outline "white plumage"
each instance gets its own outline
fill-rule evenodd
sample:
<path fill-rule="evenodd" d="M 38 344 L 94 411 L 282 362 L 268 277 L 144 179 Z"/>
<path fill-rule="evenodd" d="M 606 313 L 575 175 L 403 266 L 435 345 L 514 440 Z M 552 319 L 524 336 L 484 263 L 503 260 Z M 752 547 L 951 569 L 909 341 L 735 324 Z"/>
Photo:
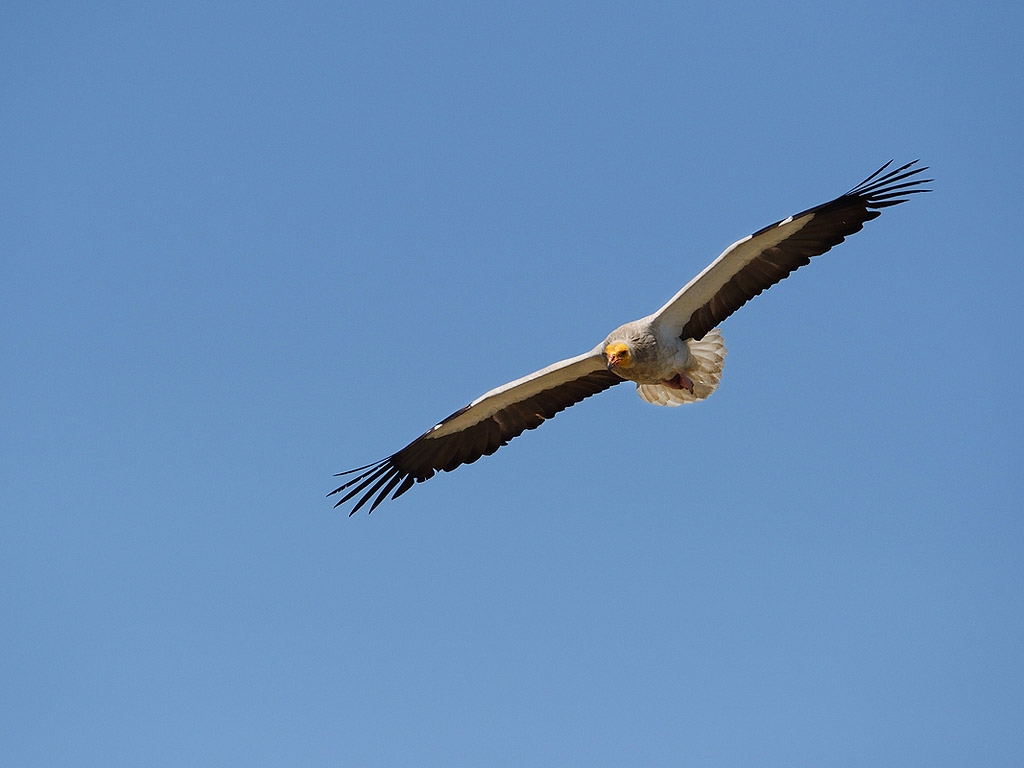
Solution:
<path fill-rule="evenodd" d="M 693 367 L 687 369 L 687 374 L 694 386 L 692 394 L 688 389 L 677 389 L 659 384 L 637 384 L 638 395 L 644 400 L 655 405 L 674 406 L 700 401 L 711 395 L 719 385 L 727 352 L 720 330 L 714 329 L 706 334 L 702 340 L 688 340 L 689 351 L 694 361 Z"/>

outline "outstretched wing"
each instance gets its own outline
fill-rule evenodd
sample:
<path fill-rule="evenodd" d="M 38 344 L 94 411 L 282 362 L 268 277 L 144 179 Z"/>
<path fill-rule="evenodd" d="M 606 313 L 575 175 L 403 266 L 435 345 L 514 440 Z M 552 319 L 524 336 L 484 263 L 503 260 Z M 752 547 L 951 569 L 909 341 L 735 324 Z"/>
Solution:
<path fill-rule="evenodd" d="M 891 161 L 843 196 L 771 225 L 733 244 L 652 316 L 653 322 L 677 328 L 682 339 L 700 339 L 750 299 L 786 277 L 794 270 L 809 263 L 810 258 L 824 253 L 861 229 L 864 223 L 880 215 L 880 209 L 905 202 L 908 195 L 928 191 L 919 186 L 932 180 L 917 178 L 927 167 L 914 168 L 916 161 L 886 173 Z"/>
<path fill-rule="evenodd" d="M 329 495 L 348 490 L 335 507 L 361 494 L 350 516 L 374 496 L 371 513 L 393 489 L 392 500 L 404 493 L 415 483 L 429 479 L 438 471 L 449 471 L 492 453 L 526 430 L 538 427 L 542 422 L 575 403 L 621 382 L 621 378 L 607 370 L 605 357 L 600 346 L 585 354 L 559 362 L 488 392 L 434 426 L 407 446 L 385 459 L 338 475 L 357 474 Z"/>

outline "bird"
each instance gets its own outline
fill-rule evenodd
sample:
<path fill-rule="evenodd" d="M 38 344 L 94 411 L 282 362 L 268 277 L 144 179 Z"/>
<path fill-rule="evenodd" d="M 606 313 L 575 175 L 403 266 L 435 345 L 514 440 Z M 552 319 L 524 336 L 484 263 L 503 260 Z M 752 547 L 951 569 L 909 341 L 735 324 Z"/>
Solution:
<path fill-rule="evenodd" d="M 384 459 L 340 473 L 335 477 L 352 476 L 327 496 L 344 493 L 335 507 L 357 498 L 349 516 L 371 501 L 371 513 L 390 495 L 395 500 L 415 484 L 491 454 L 527 430 L 533 429 L 571 405 L 625 381 L 634 381 L 639 396 L 648 403 L 673 407 L 706 399 L 717 389 L 727 351 L 718 325 L 749 300 L 857 232 L 884 209 L 907 201 L 910 195 L 931 191 L 921 186 L 934 180 L 919 177 L 928 169 L 916 160 L 894 169 L 892 159 L 851 190 L 830 201 L 785 218 L 733 243 L 653 314 L 618 327 L 591 350 L 556 363 L 487 392 L 439 422 L 403 448 Z"/>

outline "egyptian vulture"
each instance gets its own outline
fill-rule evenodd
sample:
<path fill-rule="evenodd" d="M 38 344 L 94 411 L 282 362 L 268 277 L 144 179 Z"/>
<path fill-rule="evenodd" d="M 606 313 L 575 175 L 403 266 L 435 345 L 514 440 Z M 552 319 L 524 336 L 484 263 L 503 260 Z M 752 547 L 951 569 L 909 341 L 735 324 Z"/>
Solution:
<path fill-rule="evenodd" d="M 372 499 L 371 512 L 393 491 L 393 499 L 442 470 L 449 471 L 490 454 L 526 430 L 533 429 L 565 408 L 625 380 L 636 382 L 639 397 L 652 404 L 674 406 L 706 399 L 718 386 L 726 351 L 718 325 L 752 298 L 861 229 L 864 223 L 880 215 L 880 209 L 905 202 L 911 194 L 928 191 L 920 186 L 932 180 L 919 178 L 926 169 L 915 161 L 887 172 L 892 160 L 850 191 L 831 201 L 786 218 L 734 243 L 652 315 L 620 326 L 594 348 L 489 391 L 435 425 L 399 451 L 384 459 L 337 475 L 355 475 L 328 496 L 346 491 L 335 507 L 360 496 L 350 515 Z"/>

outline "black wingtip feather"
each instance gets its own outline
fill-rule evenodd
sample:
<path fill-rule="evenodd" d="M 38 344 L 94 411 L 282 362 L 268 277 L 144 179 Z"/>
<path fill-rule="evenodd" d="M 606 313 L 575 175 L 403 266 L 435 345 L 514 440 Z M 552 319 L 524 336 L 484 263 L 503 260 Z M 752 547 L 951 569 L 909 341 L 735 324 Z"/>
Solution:
<path fill-rule="evenodd" d="M 399 473 L 398 468 L 391 467 L 380 475 L 374 477 L 377 481 L 360 499 L 350 512 L 349 516 L 353 515 L 375 495 L 381 487 L 385 485 L 395 475 Z M 386 496 L 387 489 L 381 494 Z M 360 486 L 360 490 L 366 486 Z M 376 506 L 375 504 L 370 511 Z"/>
<path fill-rule="evenodd" d="M 894 162 L 891 160 L 839 199 L 854 197 L 862 199 L 869 208 L 881 208 L 906 202 L 906 195 L 931 191 L 920 187 L 921 184 L 931 183 L 934 179 L 923 179 L 918 176 L 928 170 L 928 166 L 914 167 L 920 160 L 915 160 L 887 173 L 883 173 Z"/>

